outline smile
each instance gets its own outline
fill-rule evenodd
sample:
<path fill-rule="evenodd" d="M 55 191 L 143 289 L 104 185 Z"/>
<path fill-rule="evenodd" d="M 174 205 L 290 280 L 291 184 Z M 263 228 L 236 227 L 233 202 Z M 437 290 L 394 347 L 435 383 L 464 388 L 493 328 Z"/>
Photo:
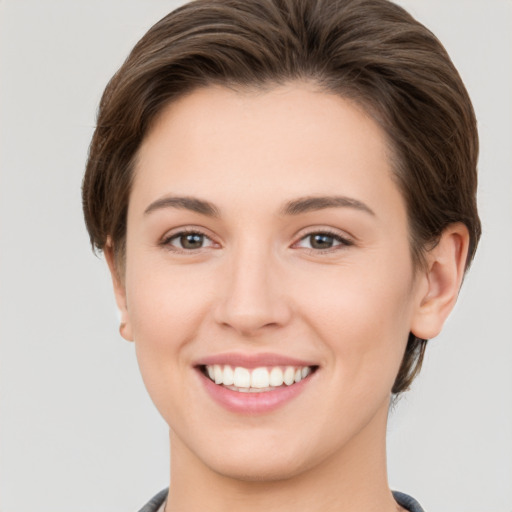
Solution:
<path fill-rule="evenodd" d="M 204 365 L 202 368 L 204 375 L 217 385 L 222 386 L 236 392 L 255 393 L 268 392 L 273 391 L 281 387 L 290 386 L 298 383 L 310 375 L 315 369 L 315 367 L 307 366 L 287 366 L 259 367 L 251 369 L 239 366 L 233 367 L 229 365 L 213 364 L 215 365 Z"/>
<path fill-rule="evenodd" d="M 313 382 L 317 380 L 320 366 L 311 360 L 298 359 L 284 355 L 269 353 L 250 354 L 236 353 L 225 353 L 208 356 L 195 361 L 194 367 L 206 394 L 215 403 L 231 413 L 246 415 L 267 414 L 294 401 L 303 394 L 310 394 L 311 390 L 317 389 Z"/>

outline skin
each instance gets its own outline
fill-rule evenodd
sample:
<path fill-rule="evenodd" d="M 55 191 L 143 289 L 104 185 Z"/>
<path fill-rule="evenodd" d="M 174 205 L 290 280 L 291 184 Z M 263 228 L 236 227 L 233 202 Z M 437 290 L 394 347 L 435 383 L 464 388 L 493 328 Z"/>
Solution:
<path fill-rule="evenodd" d="M 106 250 L 122 320 L 121 335 L 135 343 L 140 369 L 150 396 L 170 428 L 172 478 L 166 511 L 223 510 L 233 507 L 243 510 L 374 511 L 398 510 L 387 484 L 385 445 L 386 422 L 391 390 L 410 332 L 427 339 L 437 335 L 455 302 L 464 270 L 468 239 L 466 227 L 456 224 L 446 229 L 438 245 L 427 256 L 427 268 L 417 270 L 411 261 L 406 207 L 393 178 L 386 136 L 370 117 L 348 100 L 316 90 L 311 84 L 292 83 L 264 91 L 239 91 L 215 86 L 199 89 L 165 108 L 139 150 L 128 214 L 126 262 L 122 275 L 116 268 L 111 244 Z M 205 391 L 193 363 L 202 357 L 231 352 L 282 354 L 315 362 L 319 368 L 298 396 L 272 412 L 252 416 L 230 412 L 213 401 Z M 288 202 L 303 198 L 335 195 L 351 201 L 292 214 L 283 211 Z M 213 204 L 217 216 L 197 211 L 169 197 L 193 198 Z M 200 233 L 197 246 L 183 246 L 183 229 Z M 310 235 L 328 232 L 327 248 L 319 248 Z"/>

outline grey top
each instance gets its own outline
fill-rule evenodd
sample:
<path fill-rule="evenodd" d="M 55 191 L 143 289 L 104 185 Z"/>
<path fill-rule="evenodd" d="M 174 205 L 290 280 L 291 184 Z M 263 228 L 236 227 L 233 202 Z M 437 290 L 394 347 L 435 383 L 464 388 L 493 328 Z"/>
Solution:
<path fill-rule="evenodd" d="M 420 505 L 415 499 L 408 495 L 397 491 L 392 491 L 394 497 L 398 504 L 410 512 L 424 512 L 423 508 Z M 145 506 L 141 508 L 139 512 L 159 512 L 159 510 L 164 504 L 168 494 L 168 489 L 164 489 L 152 498 Z"/>

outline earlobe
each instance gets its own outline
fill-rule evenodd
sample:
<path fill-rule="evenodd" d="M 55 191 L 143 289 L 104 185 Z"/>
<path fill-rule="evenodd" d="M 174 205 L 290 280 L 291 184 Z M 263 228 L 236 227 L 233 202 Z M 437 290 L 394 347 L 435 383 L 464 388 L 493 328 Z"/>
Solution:
<path fill-rule="evenodd" d="M 126 295 L 126 291 L 124 281 L 116 262 L 113 246 L 110 237 L 104 249 L 104 254 L 110 271 L 113 287 L 116 302 L 118 307 L 120 320 L 119 332 L 124 339 L 128 341 L 133 341 L 133 337 L 127 304 Z"/>
<path fill-rule="evenodd" d="M 466 226 L 461 223 L 455 223 L 445 229 L 437 245 L 427 253 L 427 267 L 421 274 L 422 286 L 418 286 L 419 292 L 416 308 L 411 328 L 411 332 L 418 338 L 431 339 L 439 334 L 449 314 L 455 305 L 464 274 L 469 242 L 469 234 Z"/>

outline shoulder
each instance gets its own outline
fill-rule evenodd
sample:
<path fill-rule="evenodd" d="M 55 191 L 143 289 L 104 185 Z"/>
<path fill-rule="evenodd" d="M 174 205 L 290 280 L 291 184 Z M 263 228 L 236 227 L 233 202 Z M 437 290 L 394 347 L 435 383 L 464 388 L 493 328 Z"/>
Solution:
<path fill-rule="evenodd" d="M 393 495 L 396 501 L 400 506 L 404 508 L 409 512 L 425 512 L 421 506 L 415 499 L 408 495 L 404 493 L 397 491 L 393 491 Z"/>
<path fill-rule="evenodd" d="M 164 504 L 168 494 L 168 489 L 166 488 L 157 494 L 145 505 L 138 512 L 158 512 L 160 507 Z"/>

